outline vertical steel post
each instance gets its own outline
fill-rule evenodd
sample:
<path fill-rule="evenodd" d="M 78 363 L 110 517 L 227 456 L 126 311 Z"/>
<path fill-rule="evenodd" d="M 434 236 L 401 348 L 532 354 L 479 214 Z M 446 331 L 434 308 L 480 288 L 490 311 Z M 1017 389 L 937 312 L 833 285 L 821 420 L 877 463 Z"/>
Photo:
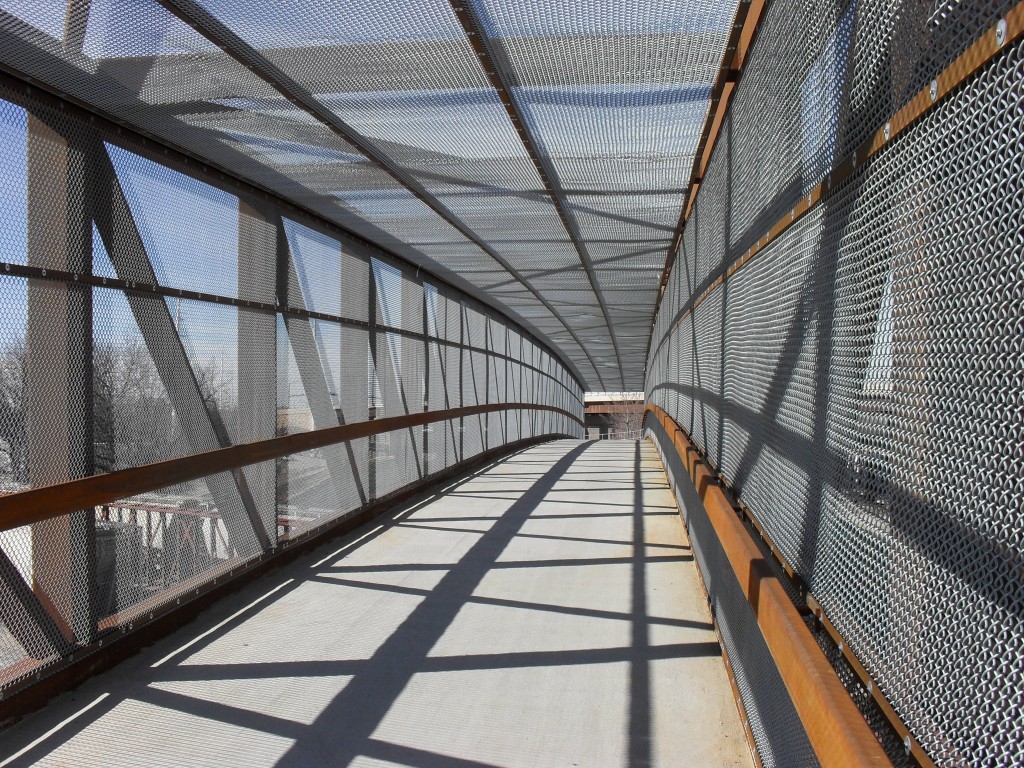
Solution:
<path fill-rule="evenodd" d="M 484 391 L 485 402 L 490 403 L 491 399 L 491 393 L 490 388 L 492 352 L 491 325 L 491 318 L 485 314 L 484 319 Z M 481 418 L 483 425 L 483 450 L 488 450 L 491 446 L 491 437 L 489 428 L 491 419 L 491 414 L 484 414 Z"/>
<path fill-rule="evenodd" d="M 424 358 L 423 371 L 423 400 L 422 409 L 425 413 L 430 410 L 430 362 L 431 350 L 428 313 L 430 309 L 425 281 L 421 279 L 420 283 L 422 298 L 422 323 Z M 423 476 L 428 475 L 430 471 L 429 464 L 429 443 L 430 425 L 423 425 L 422 433 Z"/>
<path fill-rule="evenodd" d="M 377 298 L 378 290 L 375 272 L 371 263 L 369 268 L 367 305 L 368 319 L 370 327 L 368 334 L 368 349 L 370 370 L 368 372 L 368 420 L 375 420 L 377 416 L 376 392 L 379 387 L 379 372 L 377 348 L 377 342 L 378 334 L 374 327 L 377 322 Z M 369 501 L 376 499 L 377 476 L 377 435 L 373 434 L 368 437 L 368 484 L 367 492 Z"/>
<path fill-rule="evenodd" d="M 277 435 L 277 386 L 278 344 L 276 315 L 239 306 L 237 313 L 237 380 L 238 384 L 237 437 L 239 443 L 268 439 Z M 237 279 L 239 300 L 274 304 L 281 272 L 279 265 L 279 219 L 273 211 L 239 198 Z M 241 468 L 257 510 L 273 543 L 277 538 L 277 473 L 275 465 L 267 463 Z M 216 527 L 216 520 L 211 520 L 211 526 Z M 286 468 L 283 480 L 287 482 Z"/>
<path fill-rule="evenodd" d="M 45 280 L 29 280 L 25 355 L 26 429 L 28 448 L 28 481 L 33 486 L 48 485 L 94 473 L 93 408 L 92 294 L 86 285 Z M 92 226 L 87 204 L 86 164 L 83 151 L 50 125 L 30 113 L 28 117 L 27 246 L 29 265 L 88 275 L 92 269 Z M 32 580 L 34 593 L 69 641 L 88 643 L 96 636 L 97 610 L 95 510 L 89 509 L 35 524 L 32 533 Z"/>
<path fill-rule="evenodd" d="M 465 308 L 465 302 L 460 300 L 459 305 L 460 343 L 459 366 L 459 389 L 461 405 L 464 406 L 468 404 L 465 401 L 464 377 L 465 357 L 466 353 L 465 336 L 465 324 L 467 320 Z M 459 417 L 459 444 L 458 461 L 463 461 L 465 457 L 464 443 L 465 417 Z"/>

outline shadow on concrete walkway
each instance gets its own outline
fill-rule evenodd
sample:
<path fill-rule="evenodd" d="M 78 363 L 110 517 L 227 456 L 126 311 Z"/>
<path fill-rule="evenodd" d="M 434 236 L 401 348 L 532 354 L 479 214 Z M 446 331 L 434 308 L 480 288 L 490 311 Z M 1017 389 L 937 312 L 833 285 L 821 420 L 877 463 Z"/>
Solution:
<path fill-rule="evenodd" d="M 751 765 L 687 546 L 657 456 L 646 444 L 562 442 L 522 451 L 351 535 L 341 547 L 316 553 L 245 591 L 232 606 L 218 606 L 189 627 L 5 733 L 3 750 L 15 757 L 11 765 L 199 765 L 354 766 L 405 765 L 426 768 L 497 765 Z"/>

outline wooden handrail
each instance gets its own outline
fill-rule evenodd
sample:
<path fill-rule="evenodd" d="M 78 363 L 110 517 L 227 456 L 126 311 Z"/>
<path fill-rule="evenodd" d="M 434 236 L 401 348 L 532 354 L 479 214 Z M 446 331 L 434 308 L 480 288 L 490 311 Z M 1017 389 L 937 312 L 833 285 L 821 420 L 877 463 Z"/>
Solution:
<path fill-rule="evenodd" d="M 502 403 L 471 406 L 441 411 L 433 411 L 359 422 L 251 442 L 135 467 L 0 496 L 0 532 L 184 482 L 301 452 L 374 435 L 474 415 L 511 410 L 551 411 L 570 418 L 582 427 L 583 423 L 576 415 L 555 406 L 521 403 Z"/>
<path fill-rule="evenodd" d="M 661 425 L 683 464 L 703 503 L 710 521 L 741 588 L 754 614 L 765 641 L 818 759 L 824 768 L 855 766 L 891 766 L 891 762 L 812 635 L 761 551 L 744 525 L 716 477 L 681 428 L 670 415 L 658 406 L 648 403 L 646 409 Z"/>

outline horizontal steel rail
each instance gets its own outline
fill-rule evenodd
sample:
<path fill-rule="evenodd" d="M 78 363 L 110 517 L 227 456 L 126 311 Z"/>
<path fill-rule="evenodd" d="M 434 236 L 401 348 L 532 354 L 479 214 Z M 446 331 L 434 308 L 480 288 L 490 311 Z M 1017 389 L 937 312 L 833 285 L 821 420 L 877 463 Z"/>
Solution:
<path fill-rule="evenodd" d="M 157 0 L 161 5 L 214 44 L 301 110 L 333 132 L 364 155 L 370 163 L 393 179 L 504 269 L 512 278 L 524 286 L 563 326 L 589 361 L 602 387 L 604 383 L 596 362 L 570 323 L 532 283 L 506 258 L 475 232 L 414 176 L 319 101 L 314 94 L 284 71 L 195 0 Z"/>
<path fill-rule="evenodd" d="M 561 382 L 549 372 L 518 357 L 482 347 L 408 329 L 298 307 L 248 300 L 206 292 L 201 292 L 135 280 L 125 280 L 105 276 L 73 273 L 62 270 L 0 261 L 0 273 L 28 279 L 78 284 L 127 292 L 233 306 L 271 314 L 278 314 L 314 320 L 321 320 L 342 326 L 358 328 L 372 332 L 385 333 L 480 353 L 499 359 L 517 363 L 525 369 L 531 370 L 563 386 Z"/>
<path fill-rule="evenodd" d="M 451 487 L 441 485 L 455 478 L 468 477 L 511 454 L 548 440 L 570 436 L 559 433 L 520 440 L 488 450 L 395 490 L 350 513 L 325 521 L 294 536 L 281 540 L 275 549 L 246 559 L 234 558 L 176 585 L 172 592 L 133 606 L 100 622 L 100 636 L 94 641 L 79 646 L 63 658 L 25 659 L 18 664 L 25 669 L 6 668 L 10 672 L 39 670 L 0 690 L 0 728 L 6 727 L 45 706 L 50 700 L 104 671 L 112 668 L 131 655 L 186 625 L 206 609 L 270 572 L 311 552 L 325 543 L 356 531 L 362 526 L 437 488 L 437 494 L 447 492 Z"/>
<path fill-rule="evenodd" d="M 868 671 L 846 640 L 833 624 L 817 599 L 810 591 L 794 566 L 790 562 L 765 528 L 740 497 L 734 497 L 733 506 L 755 530 L 776 561 L 804 597 L 807 608 L 817 619 L 836 645 L 838 650 L 865 687 L 883 715 L 902 740 L 909 755 L 921 768 L 937 768 L 935 763 L 899 716 L 881 688 Z M 727 495 L 733 495 L 728 478 L 717 472 L 716 477 L 724 485 Z"/>
<path fill-rule="evenodd" d="M 504 107 L 509 118 L 534 166 L 548 196 L 579 258 L 602 313 L 612 344 L 619 371 L 620 385 L 625 386 L 624 369 L 617 338 L 608 310 L 606 301 L 597 278 L 580 229 L 569 207 L 564 190 L 553 166 L 540 150 L 540 144 L 513 93 L 511 72 L 507 72 L 504 63 L 506 59 L 498 45 L 492 42 L 481 17 L 472 4 L 461 0 L 450 0 L 452 10 L 462 26 L 468 41 L 478 57 L 486 75 Z M 600 373 L 594 368 L 600 381 Z"/>
<path fill-rule="evenodd" d="M 640 402 L 636 403 L 585 404 L 585 414 L 623 414 L 642 413 L 644 410 L 644 404 Z"/>
<path fill-rule="evenodd" d="M 521 403 L 500 403 L 479 405 L 371 420 L 240 444 L 204 452 L 0 496 L 0 531 L 8 530 L 165 487 L 293 454 L 370 436 L 479 414 L 515 410 L 550 411 L 570 418 L 582 427 L 583 423 L 577 416 L 555 406 Z"/>
<path fill-rule="evenodd" d="M 412 262 L 396 252 L 330 219 L 305 203 L 284 197 L 272 187 L 244 177 L 180 144 L 124 120 L 51 85 L 0 64 L 0 86 L 12 90 L 2 97 L 27 108 L 32 102 L 84 120 L 116 137 L 116 144 L 149 159 L 166 165 L 190 177 L 244 197 L 271 201 L 294 220 L 357 247 L 361 252 L 399 264 L 413 267 L 429 277 L 431 282 L 455 290 L 514 326 L 521 334 L 561 363 L 580 387 L 586 390 L 582 375 L 573 363 L 533 325 L 510 314 L 509 310 L 463 278 L 440 265 L 426 266 Z M 251 306 L 238 300 L 238 306 Z"/>
<path fill-rule="evenodd" d="M 736 507 L 721 485 L 718 477 L 704 461 L 683 430 L 668 413 L 656 405 L 648 404 L 646 411 L 661 424 L 685 467 L 751 609 L 817 757 L 824 768 L 844 766 L 890 766 L 891 762 L 803 621 L 800 614 L 737 513 Z"/>

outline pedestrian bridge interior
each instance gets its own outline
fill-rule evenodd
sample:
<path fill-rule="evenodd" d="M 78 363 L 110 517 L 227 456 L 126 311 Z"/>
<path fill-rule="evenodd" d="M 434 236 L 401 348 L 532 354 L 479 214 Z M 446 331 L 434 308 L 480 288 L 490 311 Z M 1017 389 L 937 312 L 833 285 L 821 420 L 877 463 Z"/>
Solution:
<path fill-rule="evenodd" d="M 1024 3 L 1007 0 L 651 0 L 0 0 L 0 767 L 9 765 L 480 766 L 1024 766 Z"/>

